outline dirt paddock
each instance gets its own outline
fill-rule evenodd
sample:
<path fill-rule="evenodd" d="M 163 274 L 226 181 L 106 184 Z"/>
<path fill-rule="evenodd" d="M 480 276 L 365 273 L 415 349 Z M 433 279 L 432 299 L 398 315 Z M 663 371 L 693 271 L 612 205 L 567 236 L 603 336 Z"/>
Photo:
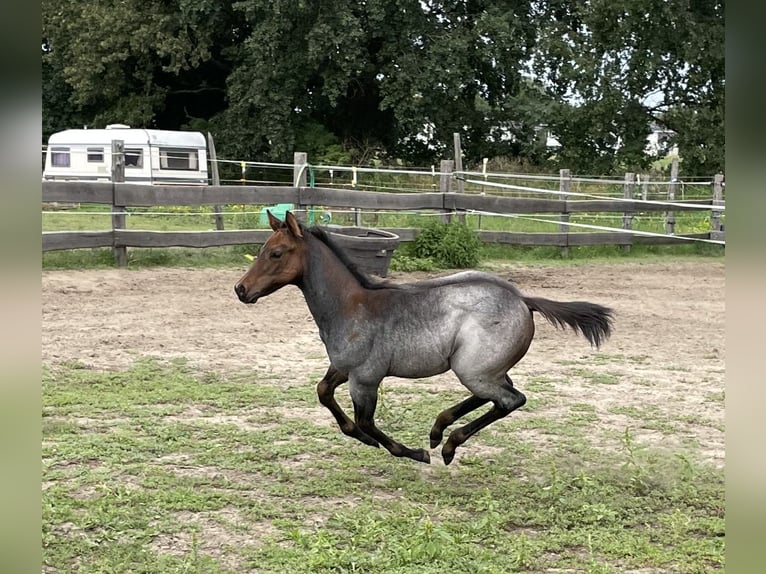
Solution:
<path fill-rule="evenodd" d="M 573 402 L 593 404 L 601 424 L 623 429 L 627 419 L 621 406 L 664 416 L 683 425 L 683 434 L 697 445 L 705 460 L 724 466 L 724 262 L 701 259 L 640 262 L 591 263 L 574 265 L 508 264 L 497 273 L 516 282 L 525 293 L 560 300 L 585 300 L 612 306 L 616 312 L 615 335 L 599 350 L 591 349 L 582 337 L 556 330 L 537 316 L 537 332 L 529 353 L 511 372 L 522 391 L 526 382 L 544 377 L 553 384 L 561 405 L 551 408 L 551 416 Z M 48 271 L 42 273 L 42 365 L 53 368 L 74 361 L 93 369 L 126 369 L 138 358 L 149 356 L 164 359 L 184 358 L 196 369 L 224 374 L 248 372 L 286 384 L 305 384 L 325 371 L 327 360 L 315 326 L 299 290 L 289 286 L 249 307 L 240 304 L 232 288 L 244 269 L 164 269 Z M 452 373 L 432 378 L 433 388 L 461 388 Z M 650 425 L 638 431 L 643 440 L 662 442 L 663 436 Z M 394 273 L 389 278 L 397 282 L 414 280 L 427 275 Z"/>

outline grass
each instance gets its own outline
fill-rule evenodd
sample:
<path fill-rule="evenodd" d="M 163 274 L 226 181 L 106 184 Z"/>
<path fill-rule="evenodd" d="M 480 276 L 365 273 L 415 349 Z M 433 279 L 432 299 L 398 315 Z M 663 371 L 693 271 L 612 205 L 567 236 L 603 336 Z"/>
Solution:
<path fill-rule="evenodd" d="M 207 230 L 216 229 L 212 206 L 162 206 L 145 208 L 127 208 L 126 229 L 162 231 Z M 72 208 L 57 210 L 47 210 L 42 215 L 42 230 L 47 231 L 63 231 L 104 230 L 111 229 L 111 206 L 99 204 L 81 204 Z M 260 227 L 259 215 L 252 212 L 258 210 L 257 206 L 227 206 L 226 211 L 232 212 L 224 216 L 224 225 L 226 229 L 240 229 Z"/>
<path fill-rule="evenodd" d="M 616 450 L 602 448 L 592 429 L 598 428 L 598 414 L 591 404 L 575 403 L 559 418 L 538 416 L 532 398 L 542 404 L 555 398 L 551 380 L 531 380 L 529 413 L 497 423 L 470 440 L 450 468 L 436 461 L 429 466 L 395 458 L 343 436 L 317 402 L 313 385 L 279 386 L 279 381 L 193 372 L 181 362 L 161 363 L 146 358 L 125 371 L 94 371 L 76 362 L 43 371 L 43 550 L 45 567 L 62 572 L 336 573 L 345 572 L 396 573 L 577 571 L 590 573 L 649 572 L 697 573 L 722 571 L 724 557 L 724 520 L 723 471 L 698 461 L 694 451 L 668 452 L 638 443 L 627 427 Z M 426 385 L 412 384 L 406 395 L 383 388 L 378 416 L 382 427 L 405 442 L 421 445 L 436 414 L 460 393 L 431 393 Z M 641 426 L 640 411 L 625 411 Z M 535 435 L 549 439 L 541 449 Z"/>
<path fill-rule="evenodd" d="M 130 268 L 159 267 L 244 267 L 250 264 L 244 255 L 257 253 L 260 246 L 251 245 L 197 249 L 189 248 L 128 248 L 128 262 Z M 42 268 L 47 270 L 62 269 L 89 269 L 110 268 L 116 266 L 111 248 L 94 248 L 88 249 L 53 251 L 42 253 Z"/>

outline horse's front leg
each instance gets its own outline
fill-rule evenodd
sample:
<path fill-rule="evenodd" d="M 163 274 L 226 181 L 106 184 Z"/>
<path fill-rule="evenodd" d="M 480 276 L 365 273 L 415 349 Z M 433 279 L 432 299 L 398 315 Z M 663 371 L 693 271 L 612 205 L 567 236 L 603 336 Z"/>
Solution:
<path fill-rule="evenodd" d="M 430 463 L 430 453 L 423 449 L 412 449 L 390 438 L 375 425 L 374 418 L 378 397 L 378 386 L 380 381 L 374 384 L 362 384 L 352 379 L 350 386 L 355 415 L 355 421 L 362 431 L 377 441 L 395 457 L 407 457 L 420 462 Z"/>
<path fill-rule="evenodd" d="M 321 381 L 317 384 L 317 392 L 320 403 L 330 410 L 337 422 L 342 432 L 347 435 L 357 439 L 365 444 L 379 448 L 379 443 L 375 440 L 363 432 L 355 422 L 351 420 L 341 408 L 336 401 L 334 395 L 336 388 L 348 380 L 348 375 L 340 372 L 331 365 Z"/>

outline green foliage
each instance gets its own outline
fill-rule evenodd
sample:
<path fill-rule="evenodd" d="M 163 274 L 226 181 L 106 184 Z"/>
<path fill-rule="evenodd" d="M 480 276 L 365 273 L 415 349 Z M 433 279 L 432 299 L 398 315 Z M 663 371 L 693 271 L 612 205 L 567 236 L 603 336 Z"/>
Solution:
<path fill-rule="evenodd" d="M 685 161 L 685 173 L 701 175 L 723 170 L 725 146 L 723 124 L 725 76 L 724 23 L 724 3 L 720 0 L 705 0 L 690 3 L 670 0 L 620 0 L 600 1 L 562 0 L 538 3 L 540 31 L 533 62 L 534 71 L 542 81 L 551 107 L 545 121 L 563 146 L 556 153 L 561 166 L 582 172 L 605 173 L 618 169 L 633 170 L 644 168 L 651 159 L 643 153 L 650 121 L 675 132 L 665 151 L 676 142 Z"/>
<path fill-rule="evenodd" d="M 230 105 L 215 120 L 229 135 L 227 153 L 245 155 L 262 152 L 273 158 L 286 158 L 317 122 L 338 139 L 326 146 L 341 145 L 356 163 L 383 157 L 419 161 L 432 160 L 448 151 L 454 131 L 463 133 L 467 158 L 481 158 L 491 146 L 509 151 L 511 142 L 529 137 L 530 118 L 510 117 L 507 110 L 521 83 L 521 62 L 533 41 L 534 22 L 525 16 L 526 2 L 516 11 L 487 2 L 429 5 L 413 11 L 411 2 L 356 2 L 335 0 L 328 5 L 244 0 L 232 5 L 251 31 L 237 55 L 227 86 Z M 426 123 L 434 131 L 429 142 L 417 137 Z"/>
<path fill-rule="evenodd" d="M 650 120 L 674 131 L 689 174 L 708 175 L 724 168 L 724 14 L 721 0 L 688 3 L 675 0 L 554 1 L 498 3 L 487 0 L 413 4 L 410 0 L 328 1 L 249 0 L 141 2 L 137 0 L 44 0 L 42 6 L 43 134 L 85 124 L 96 128 L 115 121 L 143 127 L 210 130 L 221 158 L 290 160 L 294 151 L 307 151 L 314 162 L 367 164 L 382 161 L 427 165 L 452 154 L 452 133 L 460 133 L 466 164 L 478 165 L 484 157 L 509 157 L 531 166 L 566 167 L 585 174 L 644 168 L 650 159 L 643 152 Z M 541 138 L 549 129 L 563 145 L 552 156 Z"/>
<path fill-rule="evenodd" d="M 247 230 L 248 229 L 257 229 L 261 227 L 260 220 L 260 213 L 250 212 L 246 212 L 242 213 L 235 213 L 233 216 L 233 228 Z M 248 207 L 252 210 L 252 205 Z"/>
<path fill-rule="evenodd" d="M 417 257 L 405 253 L 405 249 L 401 247 L 395 251 L 388 267 L 393 271 L 407 272 L 422 271 L 432 271 L 438 269 L 433 260 L 429 258 Z"/>
<path fill-rule="evenodd" d="M 436 266 L 447 268 L 467 268 L 474 267 L 478 264 L 481 244 L 477 234 L 465 225 L 457 222 L 445 223 L 432 218 L 425 224 L 413 243 L 412 251 L 416 257 L 433 260 Z"/>
<path fill-rule="evenodd" d="M 176 0 L 157 5 L 136 0 L 45 0 L 42 4 L 43 134 L 84 124 L 96 127 L 117 121 L 138 126 L 211 130 L 224 158 L 288 160 L 294 150 L 309 151 L 316 162 L 359 163 L 395 158 L 423 165 L 451 154 L 453 133 L 460 132 L 466 162 L 476 164 L 484 157 L 517 157 L 531 165 L 559 165 L 585 173 L 644 168 L 649 160 L 643 151 L 650 120 L 674 131 L 689 174 L 709 174 L 724 167 L 724 14 L 721 0 L 688 3 L 653 0 L 604 2 L 552 1 L 425 3 L 413 10 L 409 0 L 356 2 L 335 0 L 329 3 L 247 0 L 221 2 Z M 563 146 L 551 157 L 543 144 L 541 125 L 555 134 Z M 530 61 L 534 64 L 535 81 L 525 74 Z"/>
<path fill-rule="evenodd" d="M 345 150 L 338 138 L 323 125 L 314 120 L 309 120 L 303 126 L 298 126 L 296 135 L 295 148 L 306 152 L 312 163 L 323 165 L 347 165 L 352 163 L 352 154 Z"/>
<path fill-rule="evenodd" d="M 215 113 L 224 103 L 225 83 L 231 46 L 241 40 L 242 26 L 234 20 L 230 2 L 175 0 L 168 2 L 147 4 L 138 0 L 43 0 L 42 17 L 44 97 L 44 136 L 55 130 L 82 126 L 103 127 L 108 123 L 126 123 L 133 126 L 175 129 L 185 125 L 198 127 Z"/>

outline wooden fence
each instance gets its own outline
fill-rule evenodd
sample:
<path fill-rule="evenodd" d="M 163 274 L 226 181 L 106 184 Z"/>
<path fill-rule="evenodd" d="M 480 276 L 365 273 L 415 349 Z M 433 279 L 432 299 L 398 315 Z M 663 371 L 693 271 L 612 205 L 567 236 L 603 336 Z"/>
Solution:
<path fill-rule="evenodd" d="M 453 214 L 476 212 L 499 214 L 558 214 L 561 222 L 559 232 L 539 233 L 478 230 L 479 237 L 483 242 L 530 246 L 556 246 L 565 250 L 573 246 L 612 245 L 629 246 L 637 243 L 662 244 L 685 242 L 685 238 L 723 240 L 724 234 L 719 211 L 713 208 L 722 205 L 722 176 L 716 176 L 713 185 L 713 200 L 674 201 L 672 211 L 699 210 L 699 205 L 711 205 L 711 228 L 710 232 L 685 235 L 644 235 L 614 231 L 570 232 L 565 224 L 573 213 L 613 212 L 623 215 L 622 229 L 630 230 L 635 212 L 669 212 L 666 202 L 631 201 L 634 183 L 627 175 L 623 200 L 597 199 L 567 199 L 568 179 L 562 169 L 562 194 L 558 200 L 451 192 L 450 178 L 442 178 L 441 190 L 437 192 L 411 193 L 382 192 L 306 186 L 300 177 L 306 172 L 296 168 L 296 186 L 245 186 L 225 185 L 193 186 L 139 185 L 120 182 L 120 165 L 113 170 L 115 182 L 96 182 L 76 181 L 62 182 L 44 181 L 42 185 L 42 202 L 106 204 L 112 207 L 112 228 L 107 230 L 42 232 L 42 251 L 104 247 L 113 247 L 117 265 L 127 265 L 127 247 L 193 247 L 198 248 L 263 243 L 270 234 L 270 230 L 149 231 L 126 229 L 124 214 L 128 207 L 252 205 L 293 204 L 298 214 L 313 206 L 368 210 L 397 210 L 439 212 L 446 218 Z M 419 230 L 415 228 L 383 228 L 395 233 L 405 242 L 414 240 Z"/>

